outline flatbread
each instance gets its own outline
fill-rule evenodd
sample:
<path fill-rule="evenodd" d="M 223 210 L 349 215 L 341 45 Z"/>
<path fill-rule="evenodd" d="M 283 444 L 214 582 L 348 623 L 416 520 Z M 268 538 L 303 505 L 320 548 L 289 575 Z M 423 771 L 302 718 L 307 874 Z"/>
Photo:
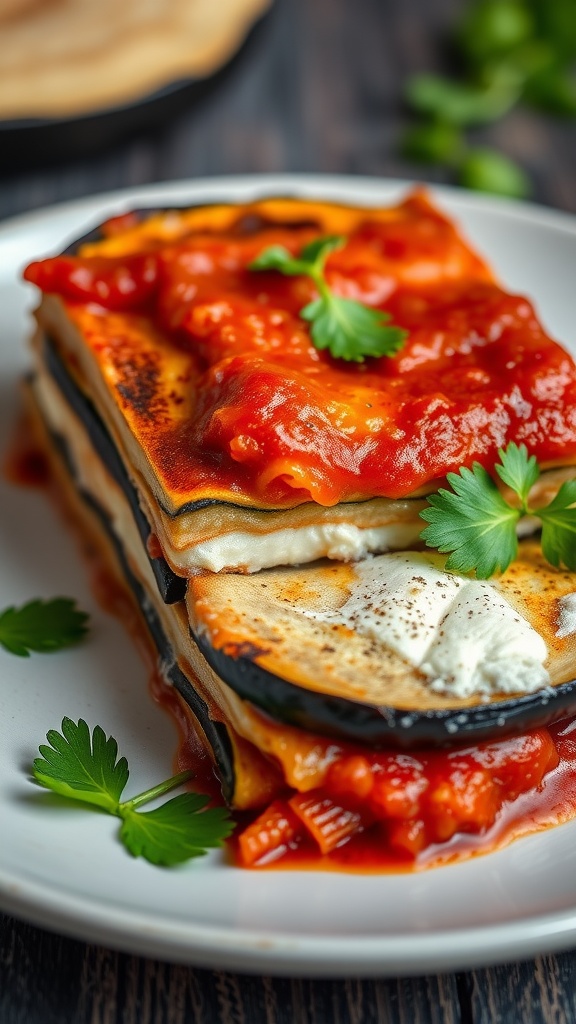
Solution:
<path fill-rule="evenodd" d="M 0 0 L 0 119 L 32 117 L 66 117 L 126 103 L 179 79 L 205 77 L 225 62 L 239 46 L 250 26 L 266 10 L 270 0 L 124 0 L 49 0 L 31 5 L 29 0 Z"/>

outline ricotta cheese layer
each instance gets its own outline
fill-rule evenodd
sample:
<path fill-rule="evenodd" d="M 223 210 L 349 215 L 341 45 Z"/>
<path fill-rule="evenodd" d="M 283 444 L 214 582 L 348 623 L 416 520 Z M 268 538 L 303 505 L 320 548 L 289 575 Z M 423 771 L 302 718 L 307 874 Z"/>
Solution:
<path fill-rule="evenodd" d="M 545 665 L 548 653 L 545 641 L 504 597 L 493 583 L 473 580 L 443 571 L 442 557 L 427 553 L 404 552 L 377 556 L 355 566 L 355 579 L 346 602 L 337 610 L 326 612 L 306 611 L 310 617 L 344 625 L 387 646 L 424 674 L 432 690 L 464 698 L 477 694 L 533 692 L 546 686 L 551 681 Z"/>
<path fill-rule="evenodd" d="M 163 537 L 163 544 L 171 562 L 185 575 L 200 567 L 216 573 L 228 567 L 251 573 L 270 567 L 306 563 L 323 557 L 345 561 L 354 561 L 376 551 L 404 548 L 416 542 L 422 529 L 422 521 L 409 523 L 394 523 L 377 527 L 360 527 L 346 523 L 329 523 L 303 527 L 275 530 L 261 536 L 241 531 L 234 531 L 195 545 L 182 551 L 177 550 Z"/>

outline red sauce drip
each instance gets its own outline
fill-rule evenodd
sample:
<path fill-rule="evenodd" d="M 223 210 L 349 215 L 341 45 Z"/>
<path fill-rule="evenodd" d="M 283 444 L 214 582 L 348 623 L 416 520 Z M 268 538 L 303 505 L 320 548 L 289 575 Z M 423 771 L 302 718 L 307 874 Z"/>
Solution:
<path fill-rule="evenodd" d="M 50 480 L 50 472 L 48 462 L 45 455 L 39 448 L 33 436 L 27 418 L 22 415 L 14 431 L 4 460 L 3 469 L 4 475 L 9 482 L 19 486 L 38 487 L 48 488 Z"/>

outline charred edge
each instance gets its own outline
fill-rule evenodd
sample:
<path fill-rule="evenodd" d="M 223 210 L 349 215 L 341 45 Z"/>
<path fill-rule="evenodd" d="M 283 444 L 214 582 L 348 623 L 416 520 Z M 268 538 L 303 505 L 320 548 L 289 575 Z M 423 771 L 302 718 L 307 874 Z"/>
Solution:
<path fill-rule="evenodd" d="M 150 359 L 148 360 L 138 363 L 128 362 L 119 368 L 124 378 L 121 383 L 116 384 L 116 389 L 126 405 L 130 407 L 143 419 L 154 420 L 158 418 L 159 414 L 166 411 L 166 402 L 159 398 L 158 388 L 159 380 L 158 366 Z"/>
<path fill-rule="evenodd" d="M 142 585 L 131 570 L 122 545 L 114 531 L 106 513 L 94 498 L 80 487 L 77 492 L 96 517 L 112 545 L 125 580 L 134 595 L 153 642 L 158 652 L 164 677 L 171 682 L 196 717 L 213 752 L 222 786 L 223 797 L 230 804 L 233 799 L 235 781 L 233 749 L 225 726 L 211 719 L 207 705 L 197 693 L 178 665 L 172 647 L 165 634 L 158 616 L 150 602 Z M 65 442 L 61 437 L 50 432 L 51 439 L 69 473 L 73 479 L 73 470 L 69 452 Z"/>
<path fill-rule="evenodd" d="M 290 194 L 279 195 L 274 193 L 260 195 L 256 198 L 231 203 L 216 199 L 210 201 L 195 203 L 193 201 L 181 204 L 174 204 L 167 207 L 142 207 L 119 212 L 111 212 L 108 220 L 127 212 L 140 224 L 153 217 L 164 214 L 179 213 L 191 210 L 209 209 L 224 206 L 236 206 L 241 211 L 246 206 L 256 202 L 271 200 L 300 202 L 302 205 L 318 203 L 318 199 Z M 319 227 L 318 221 L 311 218 L 304 218 L 299 221 L 282 222 L 254 214 L 246 215 L 242 211 L 230 231 L 240 237 L 253 234 L 265 226 L 283 226 L 298 229 Z M 73 241 L 62 251 L 62 255 L 75 256 L 84 245 L 99 243 L 107 238 L 102 229 L 107 220 L 96 225 L 83 235 Z M 331 205 L 346 208 L 346 204 L 332 202 Z"/>
<path fill-rule="evenodd" d="M 163 557 L 150 557 L 147 553 L 147 543 L 151 532 L 149 523 L 141 508 L 136 491 L 129 478 L 121 458 L 107 429 L 91 401 L 80 391 L 67 369 L 51 339 L 45 337 L 44 346 L 46 365 L 64 398 L 83 424 L 93 446 L 114 479 L 119 485 L 127 499 L 164 603 L 171 604 L 184 599 L 186 591 L 186 580 L 176 575 Z M 70 475 L 75 476 L 73 468 Z"/>
<path fill-rule="evenodd" d="M 270 649 L 260 647 L 248 641 L 243 642 L 226 644 L 223 650 L 228 656 L 236 660 L 239 658 L 245 659 L 253 662 L 259 657 L 270 653 Z"/>
<path fill-rule="evenodd" d="M 556 688 L 488 706 L 420 712 L 400 708 L 376 706 L 306 689 L 277 676 L 260 666 L 250 657 L 232 657 L 226 651 L 214 648 L 206 637 L 191 630 L 191 635 L 207 662 L 220 678 L 243 699 L 249 701 L 277 721 L 310 732 L 378 748 L 412 749 L 418 747 L 451 747 L 484 740 L 498 740 L 549 724 L 576 711 L 576 679 Z"/>

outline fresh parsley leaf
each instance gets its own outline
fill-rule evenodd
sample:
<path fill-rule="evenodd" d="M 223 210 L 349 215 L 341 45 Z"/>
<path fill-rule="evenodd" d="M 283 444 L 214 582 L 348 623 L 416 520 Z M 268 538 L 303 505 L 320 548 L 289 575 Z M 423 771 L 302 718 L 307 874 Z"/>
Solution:
<path fill-rule="evenodd" d="M 65 797 L 95 805 L 122 820 L 120 838 L 132 856 L 142 856 L 153 864 L 169 866 L 203 854 L 209 849 L 220 845 L 235 826 L 224 808 L 205 809 L 208 798 L 200 794 L 187 793 L 172 799 L 152 811 L 140 812 L 137 808 L 163 795 L 192 778 L 192 771 L 184 771 L 126 801 L 120 799 L 130 775 L 126 758 L 118 758 L 117 741 L 112 737 L 107 737 L 100 726 L 96 726 L 91 735 L 87 724 L 82 719 L 76 724 L 68 718 L 63 718 L 61 733 L 51 729 L 46 736 L 51 746 L 40 745 L 41 757 L 33 762 L 33 777 L 43 786 Z"/>
<path fill-rule="evenodd" d="M 202 855 L 210 848 L 220 846 L 223 840 L 231 833 L 233 825 L 225 809 L 217 808 L 205 809 L 209 798 L 196 793 L 187 793 L 175 797 L 156 809 L 146 812 L 129 810 L 125 813 L 120 835 L 124 844 L 134 857 L 140 856 L 157 865 L 171 866 Z"/>
<path fill-rule="evenodd" d="M 310 243 L 302 249 L 299 257 L 294 257 L 284 246 L 274 245 L 267 248 L 249 265 L 249 270 L 260 271 L 275 270 L 289 276 L 312 276 L 317 272 L 321 274 L 326 259 L 329 253 L 342 247 L 346 241 L 346 236 L 322 236 Z"/>
<path fill-rule="evenodd" d="M 332 252 L 342 248 L 346 244 L 347 236 L 329 235 L 327 236 L 321 236 L 309 243 L 302 249 L 301 258 L 307 264 L 311 263 L 321 269 L 322 269 L 328 255 Z"/>
<path fill-rule="evenodd" d="M 403 345 L 406 332 L 395 326 L 387 326 L 390 316 L 386 312 L 363 305 L 355 301 L 332 295 L 328 297 L 323 296 L 307 304 L 300 312 L 301 317 L 312 323 L 311 332 L 312 340 L 317 349 L 328 349 L 333 357 L 353 361 L 362 362 L 366 356 L 378 357 L 383 355 L 390 356 L 396 353 Z"/>
<path fill-rule="evenodd" d="M 566 70 L 554 66 L 545 69 L 532 76 L 527 84 L 526 91 L 526 98 L 534 106 L 546 111 L 566 117 L 576 117 L 576 77 Z"/>
<path fill-rule="evenodd" d="M 486 470 L 476 462 L 471 470 L 461 467 L 459 474 L 449 473 L 447 477 L 453 491 L 443 489 L 428 498 L 429 505 L 419 515 L 430 524 L 420 535 L 427 545 L 444 553 L 451 552 L 445 568 L 466 573 L 475 570 L 478 578 L 488 578 L 498 570 L 503 572 L 516 557 L 518 548 L 516 525 L 523 515 L 538 517 L 542 524 L 541 546 L 544 557 L 555 567 L 563 565 L 576 572 L 576 479 L 564 482 L 553 500 L 546 506 L 534 509 L 528 505 L 529 493 L 540 473 L 535 456 L 530 456 L 525 445 L 512 442 L 499 451 L 500 461 L 495 468 L 502 481 L 516 493 L 520 504 L 518 508 L 507 502 Z"/>
<path fill-rule="evenodd" d="M 458 126 L 481 124 L 498 118 L 514 105 L 518 97 L 518 87 L 511 79 L 505 82 L 490 83 L 487 87 L 455 82 L 437 76 L 425 74 L 413 77 L 409 82 L 406 91 L 406 95 L 409 105 L 418 112 Z"/>
<path fill-rule="evenodd" d="M 474 63 L 481 63 L 511 51 L 528 41 L 534 32 L 534 23 L 532 14 L 521 0 L 482 0 L 472 5 L 466 12 L 458 33 L 459 42 L 462 49 Z"/>
<path fill-rule="evenodd" d="M 460 128 L 443 120 L 433 120 L 419 123 L 409 128 L 403 138 L 401 146 L 402 155 L 411 160 L 434 164 L 458 165 L 464 155 L 465 143 Z"/>
<path fill-rule="evenodd" d="M 428 546 L 436 548 L 442 553 L 451 552 L 446 564 L 447 569 L 465 573 L 475 570 L 478 578 L 487 579 L 498 570 L 504 571 L 517 555 L 518 546 L 516 525 L 521 513 L 507 504 L 487 471 L 478 463 L 474 463 L 472 470 L 461 468 L 459 474 L 449 473 L 447 479 L 453 490 L 440 489 L 438 494 L 428 497 L 429 506 L 419 513 L 430 525 L 423 530 L 421 536 Z"/>
<path fill-rule="evenodd" d="M 462 128 L 500 118 L 518 102 L 568 117 L 576 117 L 576 81 L 573 64 L 576 56 L 576 23 L 574 0 L 468 0 L 451 40 L 460 52 L 460 79 L 452 80 L 429 74 L 415 76 L 409 81 L 405 91 L 408 102 L 430 125 L 429 137 L 421 124 L 409 133 L 402 149 L 412 159 L 434 159 L 457 169 L 460 183 L 470 188 L 512 196 L 529 195 L 530 185 L 527 175 L 503 154 L 469 148 L 463 138 L 458 156 L 440 134 L 435 138 L 435 125 L 441 121 Z"/>
<path fill-rule="evenodd" d="M 459 180 L 461 184 L 468 188 L 516 198 L 524 198 L 530 194 L 531 188 L 530 181 L 520 166 L 497 150 L 482 148 L 469 149 L 459 168 Z"/>
<path fill-rule="evenodd" d="M 9 607 L 0 613 L 0 645 L 13 654 L 27 658 L 31 651 L 42 652 L 52 652 L 75 644 L 83 638 L 87 631 L 88 615 L 78 609 L 74 600 L 67 598 L 57 598 L 50 600 L 33 600 L 20 607 Z"/>
<path fill-rule="evenodd" d="M 576 479 L 563 483 L 554 499 L 544 508 L 537 509 L 536 513 L 542 521 L 542 550 L 545 557 L 553 566 L 560 567 L 563 563 L 569 570 L 576 571 L 576 506 Z"/>
<path fill-rule="evenodd" d="M 50 746 L 42 745 L 39 749 L 42 756 L 33 762 L 33 775 L 40 784 L 64 796 L 96 805 L 113 814 L 118 812 L 119 801 L 129 777 L 128 763 L 124 757 L 117 761 L 118 749 L 115 739 L 106 736 L 100 726 L 96 726 L 91 737 L 87 723 L 82 719 L 76 724 L 68 718 L 62 720 L 62 734 L 51 729 L 46 736 Z"/>
<path fill-rule="evenodd" d="M 265 250 L 249 265 L 249 269 L 256 271 L 274 270 L 290 276 L 309 276 L 316 285 L 319 295 L 300 311 L 300 316 L 311 324 L 311 339 L 317 350 L 328 349 L 333 357 L 361 363 L 367 357 L 391 356 L 401 348 L 407 335 L 406 331 L 389 323 L 390 317 L 386 312 L 334 294 L 326 282 L 324 267 L 328 255 L 345 244 L 345 236 L 321 236 L 303 248 L 298 257 L 293 257 L 285 247 L 278 245 L 272 246 Z"/>
<path fill-rule="evenodd" d="M 499 449 L 499 456 L 501 461 L 495 468 L 502 481 L 510 487 L 521 499 L 523 511 L 526 507 L 529 491 L 539 478 L 540 472 L 535 455 L 529 456 L 526 446 L 522 444 L 518 447 L 514 442 L 510 442 L 506 449 Z"/>

